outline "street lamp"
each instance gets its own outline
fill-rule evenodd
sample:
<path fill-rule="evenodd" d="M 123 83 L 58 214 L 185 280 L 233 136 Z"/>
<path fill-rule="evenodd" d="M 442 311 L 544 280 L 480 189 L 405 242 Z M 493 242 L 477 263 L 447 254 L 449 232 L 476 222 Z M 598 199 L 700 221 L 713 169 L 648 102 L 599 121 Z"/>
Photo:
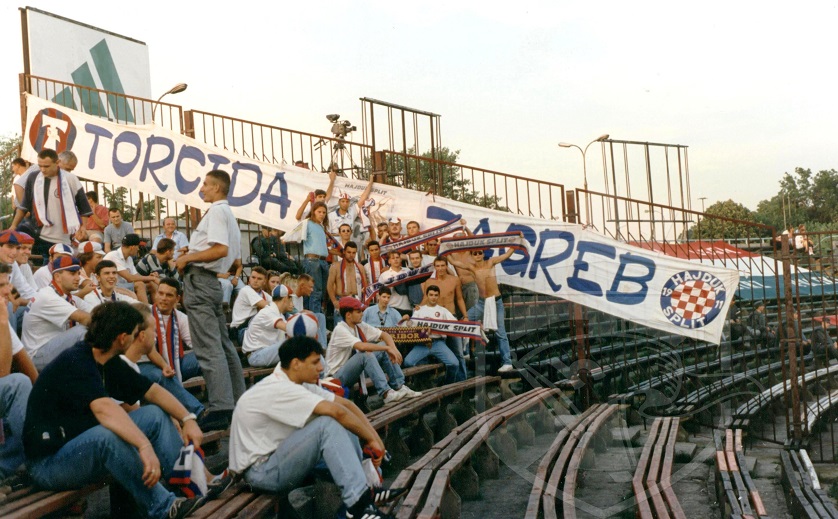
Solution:
<path fill-rule="evenodd" d="M 155 120 L 155 115 L 156 109 L 163 97 L 170 94 L 177 94 L 182 92 L 186 90 L 188 86 L 186 83 L 178 83 L 166 92 L 161 95 L 153 105 L 153 108 L 151 116 L 153 123 Z"/>
<path fill-rule="evenodd" d="M 586 166 L 586 153 L 589 146 L 594 143 L 603 141 L 609 139 L 609 134 L 603 134 L 586 145 L 584 149 L 574 144 L 564 142 L 560 142 L 558 145 L 563 148 L 569 148 L 573 147 L 578 149 L 582 153 L 583 161 L 583 181 L 584 183 L 583 188 L 587 191 L 588 187 L 587 183 Z"/>

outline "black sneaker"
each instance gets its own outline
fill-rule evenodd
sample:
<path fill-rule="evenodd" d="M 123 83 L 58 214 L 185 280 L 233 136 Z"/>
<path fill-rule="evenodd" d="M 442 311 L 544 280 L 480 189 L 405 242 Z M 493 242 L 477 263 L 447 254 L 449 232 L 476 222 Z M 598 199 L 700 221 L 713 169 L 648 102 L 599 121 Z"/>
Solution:
<path fill-rule="evenodd" d="M 197 510 L 205 501 L 204 497 L 189 498 L 191 499 L 181 498 L 177 498 L 169 510 L 167 517 L 169 519 L 181 519 L 186 517 Z"/>
<path fill-rule="evenodd" d="M 197 422 L 200 429 L 204 432 L 229 429 L 230 421 L 228 417 L 229 412 L 221 411 L 214 411 L 210 412 L 208 411 L 198 418 Z"/>
<path fill-rule="evenodd" d="M 389 503 L 395 501 L 408 492 L 408 488 L 375 488 L 371 490 L 373 503 L 377 506 Z"/>
<path fill-rule="evenodd" d="M 373 492 L 363 494 L 361 498 L 351 507 L 346 510 L 346 519 L 395 519 L 395 516 L 382 512 L 376 507 L 373 501 Z"/>
<path fill-rule="evenodd" d="M 212 500 L 217 498 L 235 483 L 236 479 L 232 474 L 226 473 L 226 474 L 208 484 L 208 488 L 206 496 L 205 496 L 207 500 Z"/>

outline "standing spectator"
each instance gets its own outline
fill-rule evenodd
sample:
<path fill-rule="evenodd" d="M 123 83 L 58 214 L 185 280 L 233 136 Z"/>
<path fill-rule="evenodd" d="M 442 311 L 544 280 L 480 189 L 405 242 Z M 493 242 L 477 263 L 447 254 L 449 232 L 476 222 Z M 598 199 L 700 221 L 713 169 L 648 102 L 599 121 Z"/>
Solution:
<path fill-rule="evenodd" d="M 368 199 L 373 187 L 374 182 L 374 178 L 371 174 L 367 185 L 356 204 L 351 204 L 351 199 L 348 193 L 342 193 L 338 200 L 338 207 L 329 215 L 330 229 L 331 234 L 337 234 L 341 225 L 346 223 L 352 229 L 360 211 Z"/>
<path fill-rule="evenodd" d="M 394 500 L 404 494 L 405 489 L 372 489 L 368 487 L 361 462 L 362 450 L 359 439 L 364 443 L 365 450 L 373 454 L 373 464 L 379 464 L 384 454 L 383 442 L 362 412 L 352 402 L 327 391 L 316 385 L 323 368 L 320 356 L 324 353 L 317 342 L 308 337 L 300 336 L 287 340 L 280 349 L 280 367 L 270 376 L 264 378 L 245 393 L 235 410 L 230 436 L 229 469 L 241 474 L 249 485 L 264 492 L 286 493 L 301 484 L 322 461 L 341 490 L 341 495 L 348 519 L 375 518 L 387 519 L 393 516 L 381 514 L 374 504 Z"/>
<path fill-rule="evenodd" d="M 465 374 L 460 372 L 460 361 L 448 346 L 444 335 L 431 333 L 431 347 L 420 344 L 415 344 L 405 358 L 405 367 L 412 367 L 424 361 L 429 355 L 433 356 L 446 367 L 446 374 L 445 383 L 450 383 L 459 380 L 465 380 Z M 426 290 L 427 304 L 418 308 L 412 313 L 415 318 L 427 318 L 450 321 L 455 321 L 456 317 L 444 307 L 438 304 L 440 291 L 437 285 L 429 285 Z"/>
<path fill-rule="evenodd" d="M 87 234 L 87 240 L 101 244 L 105 243 L 104 234 L 104 229 L 107 227 L 109 218 L 108 209 L 104 206 L 98 204 L 98 194 L 94 191 L 88 191 L 86 194 L 88 202 L 91 208 L 92 212 L 87 221 L 85 227 Z"/>
<path fill-rule="evenodd" d="M 15 195 L 15 204 L 19 205 L 23 198 L 24 190 L 26 179 L 25 173 L 27 173 L 31 166 L 27 161 L 19 157 L 12 160 L 11 168 L 13 175 L 13 188 Z M 32 171 L 36 171 L 39 169 L 35 166 Z"/>
<path fill-rule="evenodd" d="M 248 285 L 241 290 L 233 306 L 232 315 L 232 320 L 230 324 L 231 330 L 235 330 L 240 344 L 251 319 L 257 314 L 257 312 L 269 304 L 268 294 L 264 292 L 265 283 L 267 278 L 267 271 L 261 266 L 252 268 Z"/>
<path fill-rule="evenodd" d="M 176 229 L 177 225 L 175 218 L 168 217 L 163 220 L 163 232 L 156 237 L 153 242 L 152 248 L 157 249 L 159 242 L 163 239 L 167 239 L 172 240 L 175 244 L 173 248 L 174 252 L 174 259 L 176 259 L 182 254 L 188 252 L 189 239 L 185 234 Z"/>
<path fill-rule="evenodd" d="M 314 289 L 305 308 L 316 313 L 323 313 L 323 296 L 325 292 L 329 266 L 327 262 L 328 250 L 326 232 L 327 220 L 326 222 L 327 209 L 325 203 L 317 202 L 313 205 L 306 227 L 306 233 L 303 244 L 304 262 L 305 272 L 311 276 L 314 281 Z"/>
<path fill-rule="evenodd" d="M 194 349 L 207 385 L 209 407 L 201 425 L 206 429 L 225 429 L 229 424 L 236 401 L 244 393 L 245 387 L 241 364 L 236 350 L 228 336 L 226 319 L 222 309 L 222 291 L 216 275 L 229 271 L 235 259 L 241 258 L 240 230 L 227 200 L 230 184 L 229 174 L 222 170 L 213 170 L 206 175 L 200 191 L 204 201 L 211 205 L 192 234 L 189 245 L 189 252 L 179 257 L 176 263 L 178 270 L 183 272 L 184 305 L 190 317 L 189 324 Z"/>
<path fill-rule="evenodd" d="M 28 469 L 36 484 L 45 489 L 65 490 L 99 482 L 109 474 L 128 491 L 146 516 L 153 518 L 181 518 L 196 510 L 204 498 L 179 499 L 159 482 L 168 478 L 185 439 L 200 447 L 203 435 L 193 416 L 168 392 L 137 373 L 118 356 L 127 349 L 144 325 L 141 314 L 128 303 L 118 302 L 97 307 L 84 340 L 61 355 L 42 372 L 30 395 L 24 430 L 24 442 Z M 125 402 L 141 400 L 151 403 L 127 414 L 113 399 Z M 171 419 L 181 422 L 183 439 Z"/>
<path fill-rule="evenodd" d="M 387 243 L 389 234 L 389 226 L 386 221 L 378 223 L 377 228 L 377 241 L 381 243 Z"/>
<path fill-rule="evenodd" d="M 382 257 L 380 251 L 380 245 L 378 241 L 372 240 L 367 243 L 367 249 L 369 257 L 368 261 L 364 266 L 367 278 L 371 284 L 378 282 L 381 273 L 388 269 L 389 266 L 385 258 Z"/>
<path fill-rule="evenodd" d="M 272 292 L 272 302 L 260 310 L 253 318 L 243 338 L 242 345 L 242 351 L 246 353 L 250 365 L 257 367 L 273 367 L 279 363 L 279 347 L 286 338 L 286 323 L 285 314 L 293 310 L 293 304 L 288 287 L 279 284 Z"/>
<path fill-rule="evenodd" d="M 339 307 L 339 299 L 348 296 L 361 300 L 363 296 L 363 291 L 368 285 L 365 270 L 355 259 L 357 248 L 355 242 L 350 241 L 343 247 L 343 261 L 334 263 L 330 269 L 327 285 L 328 294 L 335 309 L 335 323 L 340 322 Z"/>
<path fill-rule="evenodd" d="M 46 257 L 51 246 L 57 244 L 70 244 L 72 236 L 81 239 L 88 216 L 92 213 L 85 194 L 77 177 L 68 171 L 60 169 L 58 162 L 58 156 L 54 150 L 44 149 L 38 155 L 39 174 L 31 174 L 27 178 L 22 201 L 16 210 L 11 228 L 17 228 L 27 213 L 32 213 L 39 233 L 32 253 Z"/>
<path fill-rule="evenodd" d="M 337 173 L 332 169 L 329 173 L 329 184 L 326 191 L 320 189 L 310 192 L 307 198 L 302 203 L 295 216 L 297 221 L 301 221 L 306 218 L 310 217 L 310 211 L 313 211 L 315 204 L 320 203 L 327 204 L 333 192 L 335 178 L 336 179 Z M 306 207 L 311 204 L 311 209 L 307 212 Z"/>
<path fill-rule="evenodd" d="M 407 287 L 404 283 L 393 287 L 391 286 L 393 293 L 389 304 L 403 315 L 410 315 L 412 308 L 407 293 Z M 383 272 L 379 278 L 380 282 L 385 283 L 403 271 L 401 253 L 392 250 L 388 255 L 388 259 L 390 267 L 387 271 Z"/>
<path fill-rule="evenodd" d="M 418 222 L 414 221 L 411 221 L 407 223 L 406 227 L 407 231 L 407 235 L 408 237 L 417 235 L 420 231 L 420 226 Z"/>
<path fill-rule="evenodd" d="M 52 264 L 52 272 L 53 280 L 51 284 L 39 290 L 24 317 L 22 329 L 22 340 L 36 367 L 41 371 L 55 358 L 82 338 L 90 321 L 89 305 L 71 294 L 78 288 L 80 266 L 77 259 L 69 256 L 60 256 Z"/>
<path fill-rule="evenodd" d="M 402 226 L 401 219 L 397 217 L 391 217 L 388 221 L 388 235 L 386 239 L 381 243 L 388 243 L 392 242 L 397 241 L 405 237 L 402 233 Z"/>
<path fill-rule="evenodd" d="M 104 258 L 116 264 L 119 277 L 117 286 L 135 293 L 139 301 L 146 303 L 154 300 L 160 276 L 155 272 L 148 275 L 140 275 L 135 267 L 133 258 L 138 254 L 141 241 L 139 235 L 131 233 L 124 236 L 121 242 L 121 246 L 107 253 Z"/>
<path fill-rule="evenodd" d="M 110 224 L 105 227 L 104 232 L 104 250 L 107 252 L 117 249 L 121 246 L 125 237 L 130 234 L 135 234 L 134 228 L 130 223 L 123 221 L 123 217 L 122 213 L 118 207 L 110 207 L 108 212 Z"/>

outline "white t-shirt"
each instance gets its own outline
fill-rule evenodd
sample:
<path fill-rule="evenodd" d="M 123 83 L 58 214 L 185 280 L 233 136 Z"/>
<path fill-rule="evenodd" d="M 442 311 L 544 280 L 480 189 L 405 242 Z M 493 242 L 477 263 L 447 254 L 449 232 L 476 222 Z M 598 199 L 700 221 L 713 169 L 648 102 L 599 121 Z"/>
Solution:
<path fill-rule="evenodd" d="M 33 164 L 22 174 L 20 176 L 16 177 L 13 183 L 14 185 L 19 186 L 23 189 L 25 189 L 26 182 L 31 174 L 39 172 L 40 168 L 37 164 Z M 23 201 L 17 199 L 15 203 L 19 204 Z"/>
<path fill-rule="evenodd" d="M 439 305 L 432 306 L 424 305 L 413 312 L 412 317 L 419 318 L 426 318 L 444 320 L 456 321 L 456 318 L 446 307 Z M 443 338 L 446 336 L 439 334 L 435 334 L 431 333 L 430 338 Z"/>
<path fill-rule="evenodd" d="M 137 273 L 135 268 L 133 259 L 131 256 L 125 257 L 122 251 L 122 247 L 112 250 L 105 255 L 103 259 L 112 261 L 116 266 L 117 272 L 127 270 L 129 274 L 136 275 Z"/>
<path fill-rule="evenodd" d="M 179 310 L 175 310 L 177 318 L 177 332 L 180 337 L 183 344 L 184 352 L 191 348 L 191 336 L 189 326 L 188 316 Z M 157 338 L 163 342 L 163 351 L 168 351 L 168 346 L 167 342 L 168 338 L 167 331 L 171 315 L 165 315 L 161 313 L 159 315 L 160 320 L 159 324 L 155 321 L 155 327 L 159 329 L 150 330 Z M 138 362 L 150 362 L 147 355 L 143 355 Z M 168 359 L 163 355 L 163 359 L 168 365 Z M 161 350 L 157 347 L 156 351 Z"/>
<path fill-rule="evenodd" d="M 24 348 L 23 344 L 17 334 L 13 325 L 9 321 L 9 327 L 11 338 L 11 345 L 12 355 L 16 355 L 19 352 Z"/>
<path fill-rule="evenodd" d="M 34 301 L 29 305 L 29 311 L 24 314 L 22 340 L 27 351 L 32 356 L 41 346 L 70 327 L 69 316 L 77 310 L 90 311 L 89 305 L 78 297 L 72 296 L 76 306 L 71 304 L 59 295 L 51 285 L 41 289 L 36 293 Z"/>
<path fill-rule="evenodd" d="M 21 273 L 28 283 L 37 291 L 37 289 L 33 275 L 33 272 L 31 266 L 28 261 L 24 263 L 18 263 L 18 267 Z"/>
<path fill-rule="evenodd" d="M 25 277 L 20 267 L 16 262 L 12 262 L 11 268 L 13 269 L 10 278 L 11 284 L 17 289 L 21 297 L 25 299 L 32 299 L 34 296 L 37 290 L 34 285 L 29 282 Z"/>
<path fill-rule="evenodd" d="M 364 336 L 365 340 L 361 340 L 357 330 L 352 328 L 345 322 L 340 322 L 334 329 L 331 335 L 326 354 L 327 358 L 328 371 L 327 375 L 332 376 L 346 363 L 354 352 L 354 345 L 360 342 L 366 342 L 375 343 L 380 340 L 381 330 L 363 322 L 358 324 L 356 328 L 360 328 Z"/>
<path fill-rule="evenodd" d="M 45 265 L 38 268 L 33 275 L 36 291 L 51 284 L 53 278 L 52 276 L 52 272 L 49 267 Z"/>
<path fill-rule="evenodd" d="M 269 302 L 268 295 L 263 291 L 257 292 L 247 284 L 239 293 L 233 306 L 232 314 L 231 327 L 237 327 L 244 323 L 249 318 L 257 313 L 259 309 L 255 305 L 261 301 Z"/>
<path fill-rule="evenodd" d="M 312 384 L 297 384 L 291 381 L 278 365 L 273 374 L 268 376 L 247 390 L 238 401 L 234 411 L 230 430 L 229 453 L 229 470 L 241 473 L 251 466 L 258 458 L 271 454 L 294 432 L 302 428 L 313 418 L 314 408 L 323 400 L 334 402 L 334 394 Z"/>
<path fill-rule="evenodd" d="M 115 291 L 113 293 L 113 298 L 102 295 L 99 289 L 95 289 L 84 297 L 84 300 L 90 307 L 92 309 L 101 304 L 107 302 L 117 301 L 136 302 L 137 300 L 129 296 L 127 296 Z"/>
<path fill-rule="evenodd" d="M 377 282 L 380 275 L 390 268 L 386 264 L 382 266 L 380 263 L 376 264 L 373 272 L 373 265 L 375 262 L 371 258 L 364 266 L 365 271 L 368 279 L 371 284 Z"/>
<path fill-rule="evenodd" d="M 228 254 L 210 262 L 195 262 L 195 266 L 200 266 L 216 273 L 224 273 L 228 271 L 235 260 L 241 257 L 241 233 L 237 222 L 230 208 L 227 199 L 213 202 L 191 235 L 189 246 L 190 252 L 200 252 L 210 248 L 213 244 L 220 244 L 228 247 Z"/>
<path fill-rule="evenodd" d="M 275 327 L 278 321 L 285 321 L 284 316 L 280 313 L 276 304 L 271 301 L 265 308 L 261 309 L 251 321 L 244 336 L 242 349 L 246 354 L 263 348 L 281 343 L 285 340 L 286 336 L 284 331 Z"/>
<path fill-rule="evenodd" d="M 407 295 L 398 294 L 394 289 L 392 293 L 389 306 L 397 309 L 406 310 L 411 310 L 412 306 Z M 381 274 L 378 281 L 383 283 L 406 271 L 402 269 L 398 272 L 393 271 L 391 268 Z"/>
<path fill-rule="evenodd" d="M 299 296 L 295 294 L 291 295 L 293 305 L 297 313 L 304 311 L 304 298 L 303 296 Z"/>
<path fill-rule="evenodd" d="M 358 211 L 357 204 L 350 204 L 346 214 L 341 216 L 339 213 L 339 209 L 334 210 L 328 214 L 328 219 L 330 227 L 329 232 L 334 235 L 338 235 L 340 226 L 346 224 L 353 228 L 354 222 L 358 215 Z"/>

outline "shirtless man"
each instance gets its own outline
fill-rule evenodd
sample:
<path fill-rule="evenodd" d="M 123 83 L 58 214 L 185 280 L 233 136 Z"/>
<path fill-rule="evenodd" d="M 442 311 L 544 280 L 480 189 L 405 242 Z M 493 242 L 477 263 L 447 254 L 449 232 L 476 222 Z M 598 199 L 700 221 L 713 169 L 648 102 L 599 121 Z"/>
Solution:
<path fill-rule="evenodd" d="M 333 263 L 330 269 L 327 284 L 327 291 L 335 309 L 335 324 L 342 321 L 339 310 L 339 300 L 347 295 L 361 300 L 363 296 L 363 289 L 367 284 L 366 273 L 362 265 L 355 261 L 357 250 L 357 243 L 350 241 L 345 244 L 343 251 L 343 261 Z"/>
<path fill-rule="evenodd" d="M 486 260 L 484 258 L 484 251 L 472 250 L 470 254 L 474 262 L 472 266 L 452 259 L 452 263 L 460 272 L 467 271 L 473 276 L 479 292 L 479 298 L 476 304 L 468 310 L 469 321 L 483 320 L 486 298 L 493 298 L 497 313 L 497 327 L 496 334 L 501 355 L 501 361 L 502 365 L 498 372 L 508 372 L 514 369 L 511 363 L 510 347 L 504 324 L 505 313 L 495 273 L 495 266 L 506 260 L 514 253 L 514 249 L 509 248 L 503 255 Z"/>
<path fill-rule="evenodd" d="M 460 279 L 463 295 L 467 309 L 471 309 L 477 302 L 479 298 L 479 291 L 473 275 L 467 268 L 458 266 L 458 263 L 463 265 L 472 266 L 475 264 L 471 254 L 467 251 L 464 252 L 452 253 L 450 263 L 456 267 L 457 275 Z M 464 232 L 455 233 L 453 237 L 461 237 L 472 234 L 469 229 L 465 226 L 465 220 L 463 220 Z"/>
<path fill-rule="evenodd" d="M 426 292 L 428 286 L 435 285 L 440 289 L 438 304 L 448 309 L 452 314 L 466 317 L 468 313 L 463 296 L 461 283 L 460 279 L 456 276 L 451 275 L 448 269 L 448 261 L 442 257 L 436 257 L 434 261 L 435 276 L 423 282 L 422 287 L 423 292 Z M 427 295 L 421 304 L 426 306 L 427 302 Z"/>

